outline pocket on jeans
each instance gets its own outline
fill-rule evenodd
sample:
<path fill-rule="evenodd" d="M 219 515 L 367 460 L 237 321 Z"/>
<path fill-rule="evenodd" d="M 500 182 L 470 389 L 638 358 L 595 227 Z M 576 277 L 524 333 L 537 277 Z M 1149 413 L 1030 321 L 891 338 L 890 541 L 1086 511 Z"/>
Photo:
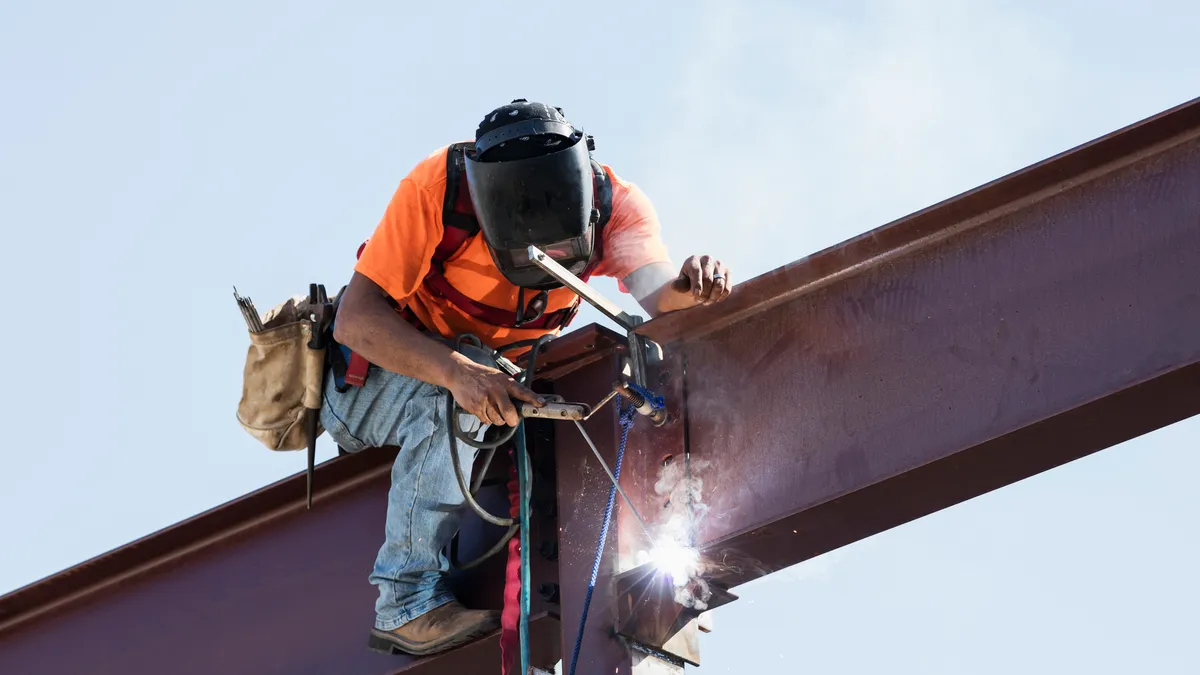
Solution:
<path fill-rule="evenodd" d="M 356 453 L 366 449 L 366 444 L 356 437 L 342 421 L 336 412 L 329 405 L 327 401 L 323 404 L 323 425 L 330 436 L 337 444 L 350 453 Z"/>

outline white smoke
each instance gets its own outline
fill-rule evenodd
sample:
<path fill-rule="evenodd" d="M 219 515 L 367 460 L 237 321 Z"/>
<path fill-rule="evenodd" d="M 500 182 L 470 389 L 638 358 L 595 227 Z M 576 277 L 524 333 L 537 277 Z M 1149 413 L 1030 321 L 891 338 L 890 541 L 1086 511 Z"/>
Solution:
<path fill-rule="evenodd" d="M 654 486 L 655 493 L 664 498 L 664 506 L 650 526 L 655 540 L 652 550 L 639 552 L 638 564 L 653 563 L 658 571 L 669 576 L 675 588 L 674 599 L 682 606 L 703 611 L 712 595 L 709 586 L 702 578 L 706 567 L 694 545 L 698 525 L 708 513 L 708 507 L 703 500 L 703 480 L 700 474 L 711 465 L 705 461 L 689 461 L 682 457 L 672 457 L 663 463 Z"/>

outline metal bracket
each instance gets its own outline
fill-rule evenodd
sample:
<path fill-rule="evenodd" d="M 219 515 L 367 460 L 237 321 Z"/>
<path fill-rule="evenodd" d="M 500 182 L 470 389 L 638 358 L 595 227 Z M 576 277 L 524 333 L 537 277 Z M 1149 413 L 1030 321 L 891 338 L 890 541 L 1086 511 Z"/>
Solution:
<path fill-rule="evenodd" d="M 535 246 L 530 245 L 527 250 L 528 258 L 539 267 L 618 324 L 625 332 L 631 332 L 643 321 L 641 317 L 632 316 L 623 311 L 619 307 L 597 292 L 548 255 Z"/>
<path fill-rule="evenodd" d="M 656 354 L 656 361 L 661 359 L 661 347 L 635 332 L 636 328 L 646 321 L 639 315 L 631 315 L 600 294 L 536 246 L 527 247 L 528 258 L 536 265 L 615 322 L 626 332 L 630 354 L 632 377 L 635 383 L 642 387 L 647 387 L 646 371 L 648 356 Z"/>
<path fill-rule="evenodd" d="M 618 614 L 615 632 L 630 641 L 654 650 L 669 654 L 699 667 L 697 650 L 685 640 L 673 639 L 702 613 L 728 604 L 738 599 L 723 586 L 710 580 L 692 580 L 684 590 L 691 594 L 700 594 L 699 583 L 705 584 L 702 595 L 706 598 L 704 608 L 685 607 L 676 600 L 677 589 L 670 576 L 657 571 L 649 563 L 624 572 L 613 579 L 617 599 L 616 603 Z"/>

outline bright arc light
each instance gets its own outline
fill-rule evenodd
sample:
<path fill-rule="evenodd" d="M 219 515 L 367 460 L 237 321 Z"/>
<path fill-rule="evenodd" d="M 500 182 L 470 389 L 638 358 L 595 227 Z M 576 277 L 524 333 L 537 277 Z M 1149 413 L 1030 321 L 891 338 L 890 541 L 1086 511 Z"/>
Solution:
<path fill-rule="evenodd" d="M 699 562 L 699 554 L 696 549 L 682 544 L 672 539 L 667 538 L 659 541 L 650 551 L 650 559 L 658 570 L 666 574 L 670 575 L 675 586 L 681 587 L 686 585 L 695 573 Z"/>

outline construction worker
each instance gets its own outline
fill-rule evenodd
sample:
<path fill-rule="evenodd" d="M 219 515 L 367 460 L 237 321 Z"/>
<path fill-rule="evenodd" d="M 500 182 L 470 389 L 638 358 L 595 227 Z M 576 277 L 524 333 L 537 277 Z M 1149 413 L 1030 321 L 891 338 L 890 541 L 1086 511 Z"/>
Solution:
<path fill-rule="evenodd" d="M 574 127 L 557 108 L 520 99 L 489 112 L 478 125 L 474 140 L 441 148 L 420 161 L 400 183 L 375 231 L 360 250 L 352 278 L 340 299 L 333 334 L 344 362 L 328 378 L 320 421 L 334 440 L 349 453 L 384 446 L 400 446 L 392 471 L 384 538 L 369 578 L 379 591 L 369 643 L 376 650 L 423 655 L 447 650 L 499 629 L 499 612 L 464 609 L 446 587 L 449 562 L 443 551 L 457 531 L 464 499 L 453 469 L 446 415 L 447 394 L 483 425 L 517 425 L 520 419 L 513 399 L 543 405 L 540 397 L 494 366 L 482 352 L 453 349 L 455 335 L 471 332 L 491 348 L 560 331 L 578 309 L 579 299 L 529 262 L 525 247 L 536 244 L 579 277 L 613 276 L 650 316 L 724 300 L 731 291 L 729 269 L 710 256 L 692 256 L 675 269 L 660 238 L 660 225 L 651 202 L 638 188 L 591 158 L 594 140 Z M 474 450 L 460 453 L 468 479 Z M 688 279 L 688 291 L 679 291 L 678 276 Z"/>

